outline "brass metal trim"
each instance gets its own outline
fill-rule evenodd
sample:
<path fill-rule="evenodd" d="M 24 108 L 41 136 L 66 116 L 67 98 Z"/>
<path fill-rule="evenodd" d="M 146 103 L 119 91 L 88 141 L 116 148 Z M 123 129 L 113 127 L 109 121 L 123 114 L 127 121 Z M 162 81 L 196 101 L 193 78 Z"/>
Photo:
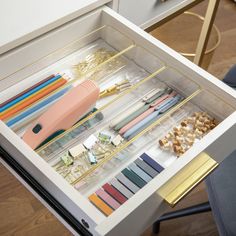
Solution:
<path fill-rule="evenodd" d="M 207 153 L 203 152 L 202 152 L 188 164 L 177 174 L 173 177 L 164 185 L 156 192 L 172 207 L 173 207 L 183 198 L 197 185 L 207 176 L 218 166 L 218 163 L 210 157 Z"/>

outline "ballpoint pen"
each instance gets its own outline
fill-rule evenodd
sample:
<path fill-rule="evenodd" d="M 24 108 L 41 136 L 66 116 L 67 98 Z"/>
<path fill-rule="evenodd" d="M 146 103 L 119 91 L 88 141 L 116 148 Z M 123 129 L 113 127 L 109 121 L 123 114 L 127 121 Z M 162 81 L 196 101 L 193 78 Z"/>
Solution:
<path fill-rule="evenodd" d="M 114 127 L 120 122 L 128 116 L 143 106 L 146 102 L 146 100 L 153 96 L 153 95 L 157 93 L 157 89 L 153 89 L 146 94 L 144 96 L 139 102 L 136 102 L 131 106 L 113 119 L 110 124 L 110 127 Z M 159 92 L 159 89 L 158 90 Z"/>
<path fill-rule="evenodd" d="M 183 98 L 179 95 L 176 96 L 169 99 L 171 100 L 167 100 L 166 103 L 162 104 L 162 106 L 156 107 L 155 111 L 148 116 L 140 122 L 134 126 L 125 133 L 124 133 L 123 137 L 129 140 L 142 130 L 147 126 L 149 126 L 152 122 L 156 120 L 165 112 L 180 101 Z"/>
<path fill-rule="evenodd" d="M 142 101 L 139 101 L 127 110 L 124 111 L 115 118 L 115 119 L 111 121 L 110 126 L 110 127 L 115 128 L 117 125 L 118 124 L 127 117 L 133 113 L 138 110 L 146 104 Z"/>
<path fill-rule="evenodd" d="M 174 90 L 171 94 L 166 94 L 161 97 L 155 101 L 155 102 L 150 105 L 150 108 L 140 115 L 126 125 L 122 128 L 120 129 L 119 134 L 123 134 L 131 128 L 142 120 L 153 112 L 155 111 L 156 107 L 161 105 L 164 102 L 166 102 L 166 99 L 169 99 L 177 94 L 176 93 Z"/>
<path fill-rule="evenodd" d="M 151 103 L 160 97 L 167 92 L 168 94 L 171 90 L 172 92 L 172 89 L 168 88 L 164 89 L 161 89 L 153 96 L 145 101 L 145 104 L 137 110 L 128 116 L 120 122 L 114 127 L 114 130 L 117 131 L 119 130 L 126 125 L 131 121 L 143 113 L 150 108 Z"/>

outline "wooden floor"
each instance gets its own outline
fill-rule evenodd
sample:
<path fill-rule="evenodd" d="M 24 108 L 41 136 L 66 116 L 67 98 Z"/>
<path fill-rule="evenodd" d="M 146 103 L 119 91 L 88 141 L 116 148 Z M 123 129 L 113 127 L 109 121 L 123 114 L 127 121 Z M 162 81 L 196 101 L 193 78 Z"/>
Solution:
<path fill-rule="evenodd" d="M 71 235 L 59 221 L 36 199 L 2 166 L 0 166 L 0 235 L 4 236 L 8 235 L 27 236 L 39 236 L 43 235 L 52 236 Z M 209 72 L 221 79 L 230 66 L 236 63 L 236 6 L 229 0 L 221 0 L 216 19 L 216 23 L 221 32 L 222 38 L 222 43 L 216 51 L 209 68 Z M 204 213 L 199 215 L 182 218 L 162 223 L 159 236 L 179 236 L 202 235 L 213 236 L 218 235 L 216 227 L 213 219 L 211 213 Z M 204 184 L 201 184 L 181 202 L 179 204 L 175 209 L 181 208 L 206 201 L 207 197 Z M 203 14 L 207 1 L 205 1 L 198 6 L 194 8 L 194 11 Z M 145 231 L 143 235 L 147 236 L 152 235 L 150 229 Z"/>

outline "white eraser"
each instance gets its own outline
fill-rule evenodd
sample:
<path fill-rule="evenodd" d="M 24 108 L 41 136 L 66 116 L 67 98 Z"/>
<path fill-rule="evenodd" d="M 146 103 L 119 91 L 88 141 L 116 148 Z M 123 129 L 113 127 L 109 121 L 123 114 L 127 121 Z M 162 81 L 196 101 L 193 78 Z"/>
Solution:
<path fill-rule="evenodd" d="M 70 149 L 69 150 L 70 155 L 75 158 L 75 157 L 79 156 L 85 152 L 86 152 L 86 150 L 84 146 L 82 145 L 84 144 L 79 144 L 75 146 Z"/>
<path fill-rule="evenodd" d="M 94 135 L 90 135 L 83 143 L 83 144 L 86 148 L 86 149 L 90 150 L 97 141 L 97 139 Z"/>

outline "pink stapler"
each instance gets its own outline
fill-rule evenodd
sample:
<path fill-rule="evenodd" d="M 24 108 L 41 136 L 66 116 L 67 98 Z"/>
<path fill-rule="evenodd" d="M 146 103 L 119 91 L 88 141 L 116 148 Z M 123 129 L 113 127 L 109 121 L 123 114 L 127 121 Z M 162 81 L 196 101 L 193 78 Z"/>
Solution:
<path fill-rule="evenodd" d="M 57 132 L 63 130 L 63 131 L 71 127 L 94 107 L 99 97 L 99 87 L 94 82 L 90 80 L 86 80 L 74 88 L 66 94 L 57 102 L 35 121 L 31 127 L 26 131 L 22 138 L 32 149 L 36 148 L 46 139 Z"/>

